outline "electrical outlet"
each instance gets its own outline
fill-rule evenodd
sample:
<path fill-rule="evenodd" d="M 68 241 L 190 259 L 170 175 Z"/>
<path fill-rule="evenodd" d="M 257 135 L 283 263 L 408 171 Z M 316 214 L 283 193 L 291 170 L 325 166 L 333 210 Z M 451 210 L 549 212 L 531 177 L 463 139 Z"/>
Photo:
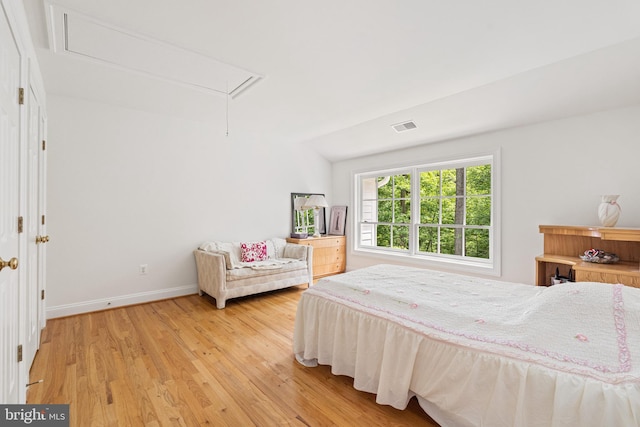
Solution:
<path fill-rule="evenodd" d="M 148 266 L 147 264 L 141 264 L 139 267 L 139 272 L 141 275 L 145 275 L 147 274 Z"/>

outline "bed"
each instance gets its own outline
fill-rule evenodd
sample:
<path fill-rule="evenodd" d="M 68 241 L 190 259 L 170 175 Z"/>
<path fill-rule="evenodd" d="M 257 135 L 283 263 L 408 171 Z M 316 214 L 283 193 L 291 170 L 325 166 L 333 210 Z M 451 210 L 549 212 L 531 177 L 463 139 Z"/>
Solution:
<path fill-rule="evenodd" d="M 377 265 L 323 279 L 302 294 L 296 313 L 293 348 L 296 359 L 305 366 L 330 365 L 333 374 L 353 377 L 355 389 L 376 394 L 376 402 L 404 410 L 410 399 L 416 396 L 422 408 L 441 426 L 640 426 L 640 289 L 600 283 L 568 283 L 551 287 L 538 287 L 393 265 Z"/>

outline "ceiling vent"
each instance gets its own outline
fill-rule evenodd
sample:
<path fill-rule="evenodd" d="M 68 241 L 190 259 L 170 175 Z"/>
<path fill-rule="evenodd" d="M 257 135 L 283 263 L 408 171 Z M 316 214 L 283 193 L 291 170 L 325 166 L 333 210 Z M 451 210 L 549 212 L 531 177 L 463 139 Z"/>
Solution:
<path fill-rule="evenodd" d="M 410 130 L 417 128 L 417 125 L 412 121 L 408 121 L 406 122 L 400 123 L 392 125 L 392 128 L 398 133 Z"/>
<path fill-rule="evenodd" d="M 47 18 L 50 46 L 55 53 L 64 54 L 169 82 L 201 91 L 223 95 L 233 98 L 260 80 L 262 76 L 190 50 L 185 49 L 139 34 L 123 29 L 47 2 Z"/>

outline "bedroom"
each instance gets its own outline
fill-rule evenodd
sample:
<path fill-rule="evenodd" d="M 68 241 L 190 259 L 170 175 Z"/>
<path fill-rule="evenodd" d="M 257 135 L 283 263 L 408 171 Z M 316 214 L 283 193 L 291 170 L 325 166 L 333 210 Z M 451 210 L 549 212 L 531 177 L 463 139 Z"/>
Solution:
<path fill-rule="evenodd" d="M 600 194 L 621 194 L 622 215 L 618 226 L 639 227 L 637 194 L 640 117 L 638 9 L 632 2 L 539 4 L 526 10 L 508 7 L 508 2 L 494 2 L 488 7 L 447 7 L 431 14 L 412 1 L 387 11 L 381 3 L 357 2 L 317 11 L 285 1 L 261 6 L 248 2 L 193 4 L 193 9 L 146 2 L 96 2 L 66 1 L 57 3 L 121 28 L 211 55 L 217 59 L 264 75 L 263 79 L 229 102 L 228 137 L 225 98 L 50 52 L 43 3 L 28 0 L 25 5 L 47 93 L 48 135 L 48 201 L 47 316 L 55 317 L 197 292 L 192 248 L 206 239 L 237 240 L 288 235 L 290 192 L 325 192 L 331 205 L 351 205 L 351 171 L 497 150 L 501 152 L 501 280 L 534 283 L 534 258 L 543 247 L 538 224 L 594 224 L 597 220 L 596 209 Z M 348 252 L 348 270 L 374 264 L 379 259 Z M 419 129 L 396 135 L 389 125 L 414 119 Z M 429 30 L 439 34 L 435 43 L 427 43 Z M 229 14 L 215 14 L 221 4 Z M 435 88 L 425 81 L 439 81 Z"/>

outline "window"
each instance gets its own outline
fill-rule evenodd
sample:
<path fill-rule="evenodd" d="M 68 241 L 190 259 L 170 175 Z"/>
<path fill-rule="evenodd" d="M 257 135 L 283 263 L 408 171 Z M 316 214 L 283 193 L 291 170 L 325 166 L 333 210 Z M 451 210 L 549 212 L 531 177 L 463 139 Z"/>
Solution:
<path fill-rule="evenodd" d="M 497 209 L 496 166 L 496 154 L 485 156 L 391 169 L 354 174 L 356 188 L 355 213 L 356 229 L 355 250 L 389 256 L 408 257 L 412 259 L 457 266 L 463 269 L 498 275 L 499 271 L 496 222 Z"/>

